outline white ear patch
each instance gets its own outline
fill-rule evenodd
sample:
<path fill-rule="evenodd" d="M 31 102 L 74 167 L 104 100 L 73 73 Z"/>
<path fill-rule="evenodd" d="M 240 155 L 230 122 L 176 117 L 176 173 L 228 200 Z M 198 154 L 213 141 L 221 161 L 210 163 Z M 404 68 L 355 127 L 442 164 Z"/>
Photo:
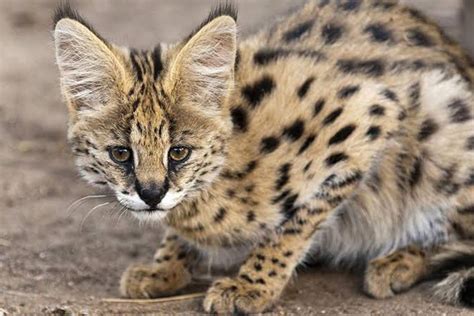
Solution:
<path fill-rule="evenodd" d="M 61 84 L 66 97 L 77 102 L 87 105 L 91 107 L 95 104 L 107 102 L 110 97 L 114 87 L 119 85 L 124 75 L 125 71 L 123 67 L 117 58 L 107 45 L 86 27 L 77 21 L 66 18 L 59 21 L 56 25 L 54 32 L 54 36 L 56 52 L 56 60 L 60 70 L 61 80 Z"/>

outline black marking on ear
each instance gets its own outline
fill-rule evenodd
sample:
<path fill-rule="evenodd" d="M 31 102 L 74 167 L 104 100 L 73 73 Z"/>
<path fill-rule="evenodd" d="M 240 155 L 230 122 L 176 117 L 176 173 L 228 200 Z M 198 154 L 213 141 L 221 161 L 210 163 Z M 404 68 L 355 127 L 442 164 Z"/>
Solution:
<path fill-rule="evenodd" d="M 356 128 L 356 127 L 353 123 L 342 128 L 335 134 L 331 137 L 328 143 L 328 146 L 330 146 L 338 144 L 343 142 L 349 138 Z"/>
<path fill-rule="evenodd" d="M 329 23 L 325 25 L 322 28 L 321 34 L 324 39 L 326 44 L 330 45 L 335 43 L 341 38 L 344 31 L 342 26 L 337 25 L 333 23 Z"/>
<path fill-rule="evenodd" d="M 259 80 L 252 84 L 247 85 L 242 88 L 242 94 L 244 98 L 248 101 L 254 109 L 263 99 L 267 95 L 271 94 L 274 89 L 275 89 L 276 85 L 273 79 L 270 76 L 266 75 Z"/>
<path fill-rule="evenodd" d="M 385 72 L 385 63 L 380 59 L 371 59 L 367 60 L 353 59 L 342 59 L 337 62 L 337 66 L 341 72 L 348 74 L 358 74 L 365 75 L 371 77 L 378 77 L 382 76 Z"/>
<path fill-rule="evenodd" d="M 261 153 L 267 154 L 272 152 L 276 150 L 279 146 L 280 145 L 280 141 L 278 138 L 274 137 L 265 137 L 267 138 L 263 138 L 261 141 L 260 149 Z"/>
<path fill-rule="evenodd" d="M 219 4 L 214 7 L 210 12 L 208 16 L 185 40 L 186 42 L 199 32 L 202 28 L 215 19 L 222 16 L 230 16 L 233 20 L 237 22 L 238 15 L 238 11 L 233 1 L 225 1 L 219 1 Z"/>
<path fill-rule="evenodd" d="M 314 77 L 309 77 L 298 89 L 297 93 L 300 99 L 303 99 L 306 95 L 315 79 Z"/>
<path fill-rule="evenodd" d="M 391 41 L 392 39 L 392 33 L 386 26 L 381 23 L 374 23 L 369 25 L 364 29 L 364 33 L 370 34 L 371 38 L 374 42 L 378 42 L 382 43 L 384 42 Z"/>
<path fill-rule="evenodd" d="M 420 130 L 418 134 L 417 139 L 421 142 L 428 140 L 429 138 L 439 130 L 439 127 L 437 123 L 432 119 L 429 118 L 422 122 Z"/>
<path fill-rule="evenodd" d="M 237 106 L 231 110 L 231 116 L 232 122 L 234 126 L 234 130 L 242 132 L 246 132 L 248 125 L 248 115 L 247 111 L 240 106 Z"/>
<path fill-rule="evenodd" d="M 449 109 L 451 113 L 450 114 L 451 122 L 456 123 L 462 123 L 472 119 L 472 117 L 471 112 L 468 105 L 463 101 L 459 99 L 455 99 L 449 104 L 448 105 L 448 109 Z"/>
<path fill-rule="evenodd" d="M 418 28 L 414 28 L 407 30 L 407 37 L 409 42 L 415 46 L 430 47 L 434 46 L 434 43 L 432 38 Z"/>
<path fill-rule="evenodd" d="M 98 33 L 77 11 L 78 10 L 73 9 L 68 1 L 62 1 L 58 6 L 54 12 L 53 19 L 53 30 L 59 21 L 66 18 L 74 20 L 85 26 L 88 29 L 96 36 L 105 44 L 109 46 L 108 42 L 100 35 Z"/>
<path fill-rule="evenodd" d="M 153 75 L 155 81 L 159 76 L 163 70 L 164 67 L 161 58 L 161 45 L 157 45 L 153 50 L 151 55 L 153 62 Z"/>
<path fill-rule="evenodd" d="M 291 42 L 299 39 L 304 35 L 310 32 L 314 24 L 314 20 L 308 20 L 310 21 L 303 22 L 299 24 L 285 33 L 284 32 L 283 38 L 286 43 Z"/>

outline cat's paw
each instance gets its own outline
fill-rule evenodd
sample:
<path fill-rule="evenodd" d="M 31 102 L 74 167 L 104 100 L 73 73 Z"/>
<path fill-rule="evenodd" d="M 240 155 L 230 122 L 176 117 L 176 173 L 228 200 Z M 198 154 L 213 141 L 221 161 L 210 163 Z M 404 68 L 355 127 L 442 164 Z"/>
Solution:
<path fill-rule="evenodd" d="M 173 268 L 168 266 L 164 267 L 159 265 L 132 265 L 123 274 L 120 283 L 120 291 L 122 296 L 137 299 L 147 299 L 171 295 L 183 288 L 191 282 L 191 275 L 188 270 L 178 266 Z"/>
<path fill-rule="evenodd" d="M 216 281 L 208 291 L 204 300 L 203 306 L 206 312 L 210 312 L 220 314 L 230 314 L 228 313 L 246 314 L 261 313 L 270 308 L 274 302 L 275 298 L 271 293 L 275 293 L 261 284 L 252 284 L 246 281 L 235 278 L 225 278 Z"/>
<path fill-rule="evenodd" d="M 424 258 L 421 252 L 410 251 L 400 251 L 386 257 L 373 260 L 369 263 L 365 274 L 364 287 L 365 292 L 370 296 L 375 298 L 382 299 L 391 297 L 398 293 L 405 291 L 412 287 L 424 274 L 426 268 L 424 262 Z"/>

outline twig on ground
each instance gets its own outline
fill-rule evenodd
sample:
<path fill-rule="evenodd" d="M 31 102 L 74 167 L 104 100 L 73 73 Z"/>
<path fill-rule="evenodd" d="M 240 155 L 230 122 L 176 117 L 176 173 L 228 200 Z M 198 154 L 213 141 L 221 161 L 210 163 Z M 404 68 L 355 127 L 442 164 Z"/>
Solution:
<path fill-rule="evenodd" d="M 103 302 L 110 303 L 130 303 L 143 304 L 164 303 L 171 302 L 175 301 L 190 300 L 203 297 L 205 296 L 205 293 L 191 293 L 193 294 L 188 294 L 176 296 L 160 298 L 156 299 L 126 299 L 110 298 L 102 299 Z"/>

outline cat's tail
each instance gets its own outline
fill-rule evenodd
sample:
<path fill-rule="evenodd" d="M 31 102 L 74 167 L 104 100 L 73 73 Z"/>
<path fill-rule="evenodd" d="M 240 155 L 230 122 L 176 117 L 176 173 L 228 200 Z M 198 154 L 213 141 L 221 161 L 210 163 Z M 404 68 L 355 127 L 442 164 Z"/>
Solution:
<path fill-rule="evenodd" d="M 462 241 L 450 244 L 443 247 L 444 249 L 431 258 L 431 277 L 440 280 L 434 287 L 434 296 L 446 303 L 454 305 L 463 305 L 469 307 L 474 308 L 474 241 Z"/>

